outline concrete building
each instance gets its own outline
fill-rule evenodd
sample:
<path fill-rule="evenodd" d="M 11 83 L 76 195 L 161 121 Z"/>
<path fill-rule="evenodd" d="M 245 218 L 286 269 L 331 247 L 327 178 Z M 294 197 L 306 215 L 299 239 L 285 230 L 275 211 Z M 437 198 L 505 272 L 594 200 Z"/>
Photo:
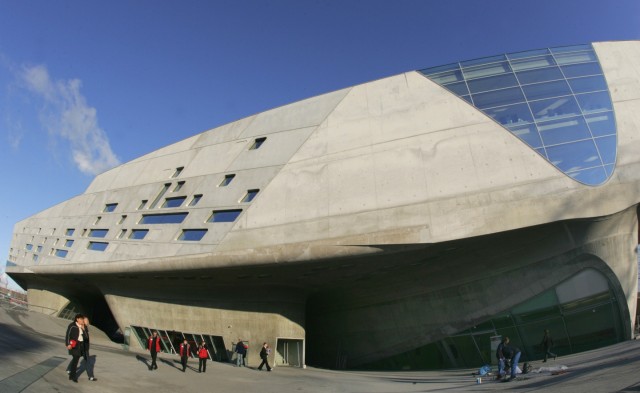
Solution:
<path fill-rule="evenodd" d="M 119 328 L 134 346 L 157 328 L 168 352 L 176 340 L 208 341 L 216 360 L 228 360 L 238 338 L 249 343 L 249 363 L 256 363 L 261 342 L 271 342 L 275 363 L 340 368 L 399 369 L 472 366 L 492 361 L 491 336 L 509 335 L 530 360 L 542 356 L 539 344 L 544 329 L 550 329 L 560 355 L 631 339 L 633 334 L 637 287 L 638 204 L 640 200 L 640 42 L 608 42 L 507 54 L 402 74 L 333 92 L 248 117 L 189 138 L 136 159 L 97 176 L 84 193 L 16 223 L 6 271 L 28 291 L 30 308 L 58 316 L 84 311 L 109 333 Z"/>

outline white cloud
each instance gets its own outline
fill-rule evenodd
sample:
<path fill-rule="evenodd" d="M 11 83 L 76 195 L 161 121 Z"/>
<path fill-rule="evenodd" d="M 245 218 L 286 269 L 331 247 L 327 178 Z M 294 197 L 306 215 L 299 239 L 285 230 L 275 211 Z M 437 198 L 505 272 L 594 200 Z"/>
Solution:
<path fill-rule="evenodd" d="M 67 140 L 69 144 L 73 159 L 79 170 L 88 174 L 95 175 L 120 164 L 118 159 L 111 149 L 107 135 L 98 125 L 96 109 L 88 105 L 85 98 L 81 93 L 81 81 L 77 79 L 67 80 L 52 80 L 46 67 L 39 65 L 31 67 L 23 67 L 20 74 L 22 80 L 30 91 L 43 99 L 46 104 L 42 110 L 41 117 L 43 124 L 53 138 Z"/>

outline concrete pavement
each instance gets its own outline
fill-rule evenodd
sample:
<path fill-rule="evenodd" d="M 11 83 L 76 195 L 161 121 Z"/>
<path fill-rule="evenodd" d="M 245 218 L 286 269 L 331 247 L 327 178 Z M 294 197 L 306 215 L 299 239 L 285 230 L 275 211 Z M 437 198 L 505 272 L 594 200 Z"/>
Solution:
<path fill-rule="evenodd" d="M 209 361 L 207 373 L 197 373 L 197 360 L 191 359 L 186 373 L 181 372 L 177 356 L 159 355 L 158 371 L 148 371 L 149 355 L 141 350 L 124 350 L 117 344 L 112 343 L 96 328 L 92 329 L 92 354 L 95 358 L 95 374 L 99 381 L 89 382 L 85 371 L 81 368 L 78 384 L 70 382 L 65 371 L 69 358 L 63 344 L 63 336 L 69 321 L 15 308 L 4 302 L 0 310 L 0 393 L 86 392 L 119 393 L 132 391 L 141 392 L 222 392 L 231 391 L 265 393 L 338 392 L 369 393 L 403 392 L 440 392 L 517 390 L 523 392 L 546 390 L 557 392 L 640 392 L 640 341 L 629 341 L 602 349 L 559 358 L 545 364 L 533 362 L 534 370 L 542 366 L 568 366 L 566 374 L 552 375 L 548 372 L 528 374 L 511 383 L 500 383 L 484 377 L 482 384 L 477 384 L 471 369 L 435 371 L 380 372 L 338 371 L 311 368 L 304 369 L 277 366 L 272 373 L 256 371 L 256 364 L 249 368 L 237 368 L 230 364 Z"/>

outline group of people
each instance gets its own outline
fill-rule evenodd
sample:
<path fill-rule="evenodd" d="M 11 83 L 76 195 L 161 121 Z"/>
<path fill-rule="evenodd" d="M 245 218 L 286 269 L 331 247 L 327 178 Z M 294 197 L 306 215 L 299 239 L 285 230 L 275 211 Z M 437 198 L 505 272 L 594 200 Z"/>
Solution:
<path fill-rule="evenodd" d="M 509 378 L 504 377 L 503 381 L 507 382 L 516 379 L 516 375 L 521 355 L 521 350 L 516 346 L 512 344 L 509 337 L 505 337 L 498 346 L 496 352 L 496 356 L 498 360 L 498 373 L 497 378 L 502 379 L 506 372 L 510 370 L 510 374 Z M 553 357 L 554 361 L 557 357 L 557 355 L 551 351 L 554 344 L 550 333 L 547 328 L 544 332 L 543 338 L 540 344 L 545 353 L 543 362 L 546 362 L 549 357 Z"/>
<path fill-rule="evenodd" d="M 150 352 L 151 360 L 150 371 L 157 369 L 157 355 L 161 350 L 161 342 L 159 337 L 157 331 L 154 331 L 147 341 L 147 348 Z M 196 351 L 199 361 L 198 373 L 202 373 L 206 372 L 206 365 L 209 358 L 209 353 L 206 342 L 202 341 L 198 346 Z M 191 345 L 186 338 L 179 346 L 179 353 L 183 372 L 186 372 L 187 365 L 189 357 L 192 351 Z M 236 363 L 238 367 L 246 366 L 246 357 L 248 346 L 239 338 L 235 348 L 237 356 Z M 260 372 L 265 365 L 268 372 L 272 370 L 268 362 L 268 357 L 271 351 L 268 344 L 265 341 L 260 353 L 260 357 L 262 361 L 258 369 Z"/>
<path fill-rule="evenodd" d="M 237 367 L 241 367 L 246 366 L 246 361 L 248 346 L 243 340 L 239 338 L 237 342 L 235 347 L 236 359 L 236 363 Z M 267 371 L 271 372 L 271 367 L 268 362 L 268 356 L 272 353 L 268 343 L 264 342 L 259 355 L 261 359 L 261 362 L 258 368 L 260 372 L 265 365 L 267 370 Z"/>
<path fill-rule="evenodd" d="M 78 382 L 77 375 L 78 363 L 81 356 L 84 360 L 84 366 L 90 381 L 97 381 L 93 372 L 94 364 L 89 352 L 90 348 L 89 329 L 89 319 L 85 316 L 81 314 L 76 314 L 73 321 L 68 325 L 65 337 L 65 344 L 72 358 L 67 368 L 67 372 L 70 380 L 76 383 Z"/>

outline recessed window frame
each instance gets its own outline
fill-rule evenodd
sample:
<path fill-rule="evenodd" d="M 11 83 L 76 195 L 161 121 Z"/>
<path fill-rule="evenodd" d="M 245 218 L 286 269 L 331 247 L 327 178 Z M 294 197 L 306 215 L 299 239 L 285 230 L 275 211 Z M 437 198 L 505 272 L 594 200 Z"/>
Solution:
<path fill-rule="evenodd" d="M 54 255 L 57 257 L 62 258 L 66 258 L 67 254 L 68 256 L 68 252 L 67 250 L 59 249 L 55 249 Z"/>
<path fill-rule="evenodd" d="M 261 137 L 254 139 L 254 140 L 252 144 L 249 149 L 250 150 L 256 150 L 260 148 L 264 143 L 267 139 L 267 137 Z"/>
<path fill-rule="evenodd" d="M 148 200 L 144 199 L 146 200 L 141 200 L 141 201 L 137 209 L 137 210 L 141 210 L 144 209 L 148 201 Z"/>
<path fill-rule="evenodd" d="M 91 229 L 89 232 L 88 237 L 95 238 L 105 238 L 107 235 L 109 231 L 109 229 L 105 228 L 100 228 L 102 229 L 95 228 L 97 229 Z"/>
<path fill-rule="evenodd" d="M 67 228 L 65 232 L 65 236 L 73 236 L 74 232 L 75 232 L 75 228 Z"/>
<path fill-rule="evenodd" d="M 225 187 L 229 185 L 234 179 L 236 176 L 236 174 L 226 174 L 224 178 L 219 184 L 218 187 Z"/>
<path fill-rule="evenodd" d="M 145 238 L 149 231 L 148 229 L 132 229 L 130 233 L 129 234 L 128 239 L 135 240 L 141 240 Z"/>
<path fill-rule="evenodd" d="M 118 203 L 107 203 L 109 204 L 105 204 L 105 206 L 103 210 L 103 212 L 105 212 L 109 213 L 115 211 L 115 210 L 118 205 Z"/>
<path fill-rule="evenodd" d="M 184 166 L 180 167 L 177 167 L 171 177 L 172 178 L 176 178 L 181 174 L 184 169 Z"/>
<path fill-rule="evenodd" d="M 177 212 L 175 213 L 168 213 L 148 214 L 144 214 L 138 222 L 139 225 L 144 225 L 167 224 L 179 224 L 183 222 L 186 218 L 188 214 L 187 212 Z"/>
<path fill-rule="evenodd" d="M 207 220 L 207 222 L 212 223 L 226 223 L 235 222 L 241 213 L 242 213 L 243 209 L 221 209 L 219 210 L 214 210 L 210 216 Z"/>
<path fill-rule="evenodd" d="M 187 182 L 183 181 L 179 181 L 176 185 L 172 191 L 172 192 L 176 192 L 181 190 L 185 184 Z"/>
<path fill-rule="evenodd" d="M 123 224 L 125 220 L 126 220 L 128 216 L 126 215 L 122 215 L 120 219 L 117 224 L 119 225 Z"/>
<path fill-rule="evenodd" d="M 106 242 L 90 241 L 87 246 L 88 251 L 89 250 L 94 251 L 104 252 L 107 248 L 109 244 L 110 243 Z"/>
<path fill-rule="evenodd" d="M 188 204 L 187 206 L 190 207 L 196 206 L 199 202 L 203 196 L 202 194 L 197 194 L 193 196 L 191 200 Z"/>
<path fill-rule="evenodd" d="M 187 198 L 186 196 L 180 196 L 178 197 L 167 197 L 161 207 L 162 208 L 177 208 L 181 207 L 184 202 Z M 179 201 L 179 204 L 175 204 L 175 203 Z"/>
<path fill-rule="evenodd" d="M 199 229 L 183 229 L 180 234 L 176 240 L 181 241 L 199 241 L 205 236 L 209 229 L 203 228 Z"/>
<path fill-rule="evenodd" d="M 256 197 L 260 190 L 261 189 L 249 189 L 241 199 L 239 202 L 242 203 L 248 203 L 252 201 Z"/>
<path fill-rule="evenodd" d="M 73 246 L 74 242 L 74 240 L 72 239 L 66 239 L 64 245 L 64 247 L 69 248 Z"/>

